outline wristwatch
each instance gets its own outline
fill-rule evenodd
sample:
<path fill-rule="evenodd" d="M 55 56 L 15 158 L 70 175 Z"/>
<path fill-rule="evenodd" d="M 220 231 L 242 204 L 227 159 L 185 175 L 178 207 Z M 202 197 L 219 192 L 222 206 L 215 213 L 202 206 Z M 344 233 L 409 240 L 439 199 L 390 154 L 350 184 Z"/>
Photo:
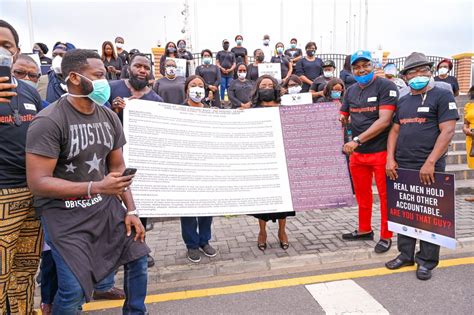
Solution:
<path fill-rule="evenodd" d="M 129 211 L 125 214 L 128 216 L 135 215 L 133 216 L 139 217 L 138 209 L 137 211 L 136 209 L 132 211 Z"/>
<path fill-rule="evenodd" d="M 352 138 L 354 139 L 351 139 L 359 145 L 361 145 L 361 141 L 360 141 L 359 137 L 355 136 L 357 137 Z"/>

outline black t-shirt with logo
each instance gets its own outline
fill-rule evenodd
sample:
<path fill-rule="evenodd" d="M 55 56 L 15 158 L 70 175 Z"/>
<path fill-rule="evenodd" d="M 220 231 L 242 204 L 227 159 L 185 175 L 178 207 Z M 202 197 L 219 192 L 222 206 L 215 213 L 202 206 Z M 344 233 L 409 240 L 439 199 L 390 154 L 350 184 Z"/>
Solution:
<path fill-rule="evenodd" d="M 42 108 L 42 102 L 39 94 L 34 88 L 21 81 L 13 81 L 18 84 L 16 91 L 18 95 L 11 98 L 10 103 L 0 103 L 0 188 L 11 188 L 26 187 L 25 150 L 27 131 L 30 124 L 33 118 Z M 16 126 L 14 122 L 14 110 L 18 110 L 22 122 L 20 126 Z"/>
<path fill-rule="evenodd" d="M 379 110 L 390 110 L 395 111 L 397 105 L 398 95 L 398 90 L 395 84 L 391 81 L 384 78 L 376 77 L 372 82 L 362 88 L 359 84 L 355 84 L 350 87 L 345 94 L 341 109 L 341 113 L 345 115 L 350 115 L 352 127 L 352 133 L 354 137 L 358 136 L 369 128 L 379 117 Z M 389 126 L 377 136 L 369 140 L 357 147 L 355 151 L 359 153 L 374 153 L 386 150 L 387 139 L 390 128 Z"/>
<path fill-rule="evenodd" d="M 79 196 L 65 200 L 57 198 L 35 196 L 35 205 L 39 214 L 43 217 L 50 240 L 57 249 L 79 281 L 86 295 L 86 301 L 90 300 L 95 283 L 123 264 L 138 259 L 150 251 L 144 243 L 133 241 L 133 237 L 127 237 L 124 223 L 126 211 L 117 197 L 113 195 L 97 194 L 90 196 Z M 108 171 L 107 159 L 111 152 L 122 148 L 126 142 L 121 124 L 116 114 L 105 106 L 96 105 L 93 114 L 84 114 L 75 109 L 65 96 L 50 105 L 34 118 L 30 126 L 27 137 L 26 152 L 57 160 L 53 173 L 53 177 L 76 183 L 93 181 L 93 185 L 104 178 Z"/>
<path fill-rule="evenodd" d="M 435 87 L 424 94 L 412 95 L 410 94 L 403 96 L 398 103 L 394 118 L 394 122 L 400 125 L 399 135 L 397 141 L 395 157 L 399 167 L 413 169 L 420 169 L 423 165 L 431 152 L 440 133 L 439 124 L 451 120 L 458 120 L 459 116 L 454 96 L 447 90 Z M 445 155 L 436 162 L 435 167 L 436 171 L 444 172 L 445 164 Z"/>

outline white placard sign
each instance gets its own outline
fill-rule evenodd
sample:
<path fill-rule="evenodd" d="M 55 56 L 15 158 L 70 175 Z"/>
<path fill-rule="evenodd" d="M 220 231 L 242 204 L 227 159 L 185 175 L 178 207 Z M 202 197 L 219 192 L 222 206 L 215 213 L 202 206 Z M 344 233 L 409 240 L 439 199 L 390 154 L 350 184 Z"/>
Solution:
<path fill-rule="evenodd" d="M 186 77 L 186 73 L 187 61 L 186 59 L 175 58 L 171 58 L 167 57 L 166 60 L 171 60 L 175 61 L 177 68 L 176 72 L 176 76 L 179 76 Z"/>
<path fill-rule="evenodd" d="M 210 216 L 219 215 L 284 212 L 293 210 L 279 111 L 279 107 L 247 110 L 228 110 L 200 108 L 139 100 L 132 100 L 127 102 L 124 112 L 124 131 L 128 143 L 124 147 L 124 155 L 127 167 L 138 168 L 132 187 L 134 199 L 141 216 L 148 217 Z"/>
<path fill-rule="evenodd" d="M 258 65 L 258 73 L 259 77 L 263 75 L 269 75 L 273 77 L 280 82 L 281 80 L 281 64 L 279 63 L 261 63 L 259 64 Z"/>
<path fill-rule="evenodd" d="M 300 105 L 313 104 L 313 100 L 312 95 L 310 92 L 305 92 L 307 93 L 287 94 L 283 95 L 281 98 L 281 105 L 287 105 L 285 106 L 292 105 Z"/>

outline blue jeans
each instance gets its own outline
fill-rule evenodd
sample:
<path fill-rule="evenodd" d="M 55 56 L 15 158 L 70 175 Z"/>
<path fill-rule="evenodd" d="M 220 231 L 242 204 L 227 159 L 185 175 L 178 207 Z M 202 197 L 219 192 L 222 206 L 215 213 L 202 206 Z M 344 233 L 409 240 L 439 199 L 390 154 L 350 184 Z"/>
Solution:
<path fill-rule="evenodd" d="M 40 268 L 41 272 L 41 302 L 45 304 L 53 304 L 54 298 L 57 292 L 58 288 L 58 282 L 57 278 L 56 267 L 52 254 L 51 250 L 47 250 L 42 252 L 42 256 Z M 106 292 L 113 288 L 115 284 L 115 272 L 113 272 L 95 285 L 95 291 Z"/>
<path fill-rule="evenodd" d="M 231 81 L 232 83 L 233 77 L 231 76 L 221 76 L 220 87 L 220 94 L 221 100 L 224 100 L 225 92 L 229 88 Z"/>
<path fill-rule="evenodd" d="M 180 217 L 181 223 L 182 236 L 185 243 L 188 249 L 197 249 L 207 244 L 211 238 L 211 231 L 212 217 Z"/>
<path fill-rule="evenodd" d="M 55 263 L 58 281 L 58 289 L 54 301 L 52 315 L 76 315 L 85 301 L 85 294 L 78 280 L 67 264 L 57 250 L 49 240 L 47 232 L 47 227 L 42 219 L 45 237 L 46 241 L 51 248 L 51 252 Z M 147 287 L 147 257 L 144 256 L 136 260 L 128 263 L 124 265 L 124 290 L 126 296 L 122 310 L 123 314 L 131 315 L 146 314 L 147 312 L 144 301 L 146 297 Z M 110 276 L 113 280 L 114 273 L 112 272 L 107 278 L 110 284 Z"/>

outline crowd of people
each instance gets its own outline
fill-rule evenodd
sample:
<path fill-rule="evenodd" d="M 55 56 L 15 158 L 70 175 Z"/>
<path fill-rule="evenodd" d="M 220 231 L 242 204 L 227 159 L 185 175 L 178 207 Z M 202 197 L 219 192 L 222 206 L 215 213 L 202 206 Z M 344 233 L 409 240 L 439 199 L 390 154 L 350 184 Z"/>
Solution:
<path fill-rule="evenodd" d="M 435 66 L 421 53 L 415 52 L 407 57 L 400 73 L 394 64 L 376 65 L 370 52 L 361 50 L 347 56 L 344 67 L 337 78 L 335 61 L 318 59 L 316 42 L 308 42 L 302 52 L 296 38 L 291 39 L 289 49 L 281 41 L 271 46 L 269 35 L 263 37 L 262 48 L 254 50 L 251 63 L 241 35 L 234 36 L 236 46 L 231 49 L 229 40 L 222 40 L 222 50 L 213 57 L 213 52 L 205 48 L 201 53 L 202 64 L 193 69 L 187 66 L 185 76 L 178 75 L 176 59 L 192 60 L 194 55 L 186 49 L 186 40 L 167 43 L 155 78 L 151 59 L 136 49 L 125 51 L 123 37 L 102 43 L 101 55 L 91 50 L 80 49 L 67 42 L 54 43 L 51 58 L 47 57 L 48 47 L 42 43 L 35 44 L 32 51 L 38 55 L 40 63 L 20 51 L 18 32 L 7 22 L 0 19 L 0 53 L 12 57 L 11 77 L 0 77 L 0 184 L 1 188 L 0 213 L 1 219 L 0 234 L 3 239 L 0 274 L 0 315 L 6 312 L 32 314 L 35 277 L 40 261 L 42 314 L 77 314 L 83 303 L 95 299 L 124 299 L 123 314 L 146 314 L 147 267 L 155 265 L 145 241 L 145 231 L 154 227 L 144 218 L 140 218 L 130 188 L 134 175 L 123 174 L 126 167 L 122 153 L 126 140 L 122 128 L 123 112 L 127 99 L 137 99 L 199 107 L 223 107 L 241 110 L 279 106 L 284 94 L 310 93 L 314 103 L 331 102 L 340 108 L 340 120 L 347 133 L 343 151 L 347 154 L 353 187 L 359 210 L 359 223 L 355 231 L 341 235 L 343 241 L 374 240 L 372 224 L 372 182 L 374 178 L 380 198 L 381 230 L 374 251 L 382 254 L 391 248 L 393 236 L 387 225 L 386 175 L 396 179 L 398 167 L 419 170 L 421 183 L 430 184 L 434 179 L 434 171 L 445 171 L 445 156 L 459 117 L 454 97 L 459 94 L 458 82 L 449 73 L 453 66 L 448 58 Z M 416 277 L 427 281 L 439 261 L 439 246 L 420 240 L 420 251 L 415 253 L 416 239 L 398 233 L 398 256 L 385 264 L 390 270 L 417 263 Z M 209 243 L 212 237 L 212 217 L 182 217 L 181 229 L 189 260 L 197 264 L 203 255 L 214 258 L 218 251 Z M 258 219 L 259 231 L 256 247 L 263 252 L 267 247 L 266 224 L 278 221 L 278 236 L 282 251 L 290 247 L 285 221 L 296 212 L 253 214 Z M 473 167 L 472 138 L 474 134 L 474 106 L 466 106 L 463 129 L 468 139 L 468 164 Z M 281 64 L 281 79 L 259 74 L 258 64 L 268 62 Z M 119 266 L 124 266 L 124 290 L 115 287 L 114 276 Z M 41 68 L 45 66 L 50 69 L 42 76 Z"/>

